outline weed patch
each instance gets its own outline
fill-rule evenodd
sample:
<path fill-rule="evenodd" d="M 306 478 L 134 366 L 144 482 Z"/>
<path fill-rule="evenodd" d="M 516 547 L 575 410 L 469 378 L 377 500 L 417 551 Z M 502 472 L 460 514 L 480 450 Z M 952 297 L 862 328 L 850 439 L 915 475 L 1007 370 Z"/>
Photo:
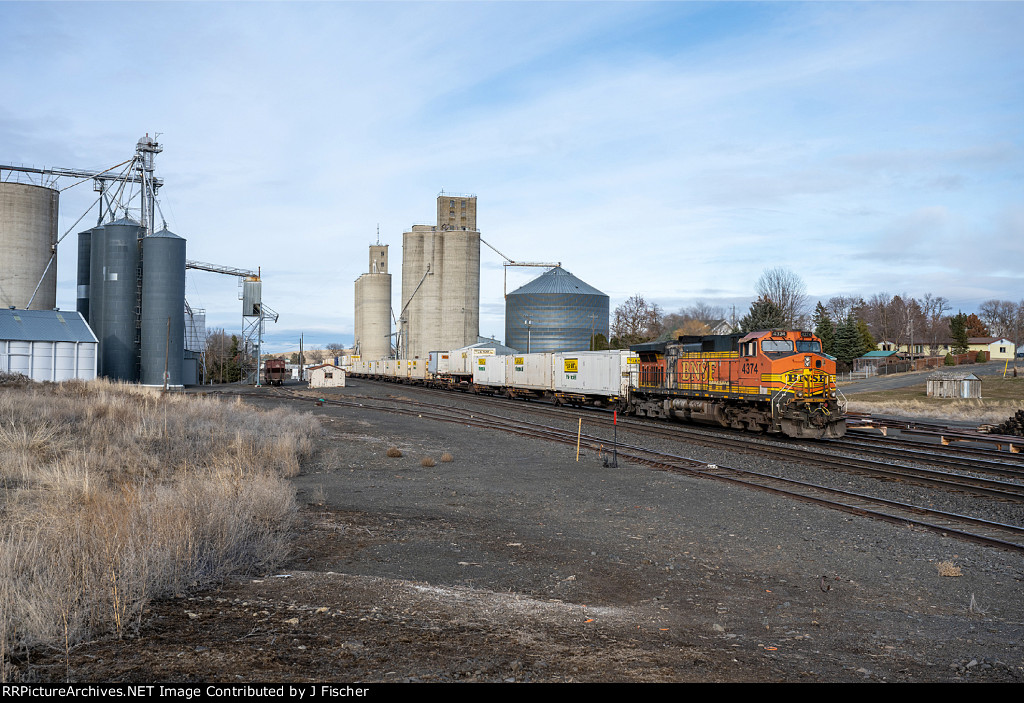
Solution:
<path fill-rule="evenodd" d="M 296 509 L 293 489 L 284 479 L 299 472 L 300 463 L 311 455 L 320 424 L 310 415 L 297 415 L 284 410 L 257 412 L 248 407 L 192 395 L 159 393 L 155 390 L 98 380 L 63 384 L 6 384 L 0 399 L 0 478 L 5 488 L 0 500 L 5 516 L 0 535 L 0 681 L 19 676 L 10 664 L 12 654 L 37 646 L 56 646 L 67 653 L 76 642 L 102 635 L 124 636 L 135 630 L 148 600 L 201 587 L 232 573 L 262 573 L 285 556 L 287 537 Z"/>

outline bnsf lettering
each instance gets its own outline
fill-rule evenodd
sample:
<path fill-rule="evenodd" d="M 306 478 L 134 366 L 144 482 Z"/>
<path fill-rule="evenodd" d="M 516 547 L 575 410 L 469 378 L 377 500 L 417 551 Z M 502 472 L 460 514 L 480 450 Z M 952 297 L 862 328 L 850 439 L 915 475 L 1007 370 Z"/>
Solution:
<path fill-rule="evenodd" d="M 715 380 L 717 363 L 704 361 L 682 361 L 680 371 L 681 375 L 697 376 L 705 382 L 711 383 Z"/>

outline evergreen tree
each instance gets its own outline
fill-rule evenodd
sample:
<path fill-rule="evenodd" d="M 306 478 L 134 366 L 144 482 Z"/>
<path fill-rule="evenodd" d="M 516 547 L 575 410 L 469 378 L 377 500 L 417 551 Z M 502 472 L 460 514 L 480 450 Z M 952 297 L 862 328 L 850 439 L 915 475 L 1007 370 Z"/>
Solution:
<path fill-rule="evenodd" d="M 877 345 L 870 331 L 866 322 L 858 318 L 856 324 L 858 335 L 861 342 L 861 350 L 860 355 L 876 349 Z"/>
<path fill-rule="evenodd" d="M 815 325 L 815 334 L 821 339 L 823 352 L 830 355 L 835 355 L 835 341 L 836 333 L 835 326 L 822 303 L 818 301 L 813 317 L 813 321 Z"/>
<path fill-rule="evenodd" d="M 950 334 L 954 342 L 953 353 L 958 354 L 962 354 L 967 352 L 969 347 L 969 335 L 967 329 L 968 317 L 961 312 L 949 319 Z"/>
<path fill-rule="evenodd" d="M 785 327 L 785 316 L 781 308 L 769 299 L 765 297 L 761 297 L 752 304 L 748 313 L 740 322 L 740 331 L 745 333 L 762 330 L 779 329 Z"/>
<path fill-rule="evenodd" d="M 835 356 L 841 361 L 847 364 L 852 364 L 853 359 L 860 357 L 863 353 L 863 340 L 860 335 L 856 318 L 851 311 L 845 320 L 838 325 L 836 329 Z"/>

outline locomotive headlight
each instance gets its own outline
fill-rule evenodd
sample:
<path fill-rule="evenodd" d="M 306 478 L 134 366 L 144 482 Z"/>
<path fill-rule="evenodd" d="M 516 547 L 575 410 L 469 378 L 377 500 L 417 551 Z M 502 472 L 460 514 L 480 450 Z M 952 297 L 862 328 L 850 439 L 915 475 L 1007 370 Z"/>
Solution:
<path fill-rule="evenodd" d="M 811 363 L 811 357 L 809 356 L 805 356 L 804 361 L 805 368 L 806 367 L 810 367 Z"/>

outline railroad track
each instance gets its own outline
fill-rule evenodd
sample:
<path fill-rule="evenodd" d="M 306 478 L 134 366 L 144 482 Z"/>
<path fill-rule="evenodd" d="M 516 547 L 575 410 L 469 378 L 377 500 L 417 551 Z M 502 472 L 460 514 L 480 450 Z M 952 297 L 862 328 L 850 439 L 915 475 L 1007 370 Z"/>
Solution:
<path fill-rule="evenodd" d="M 768 442 L 754 435 L 668 421 L 625 417 L 618 419 L 622 429 L 675 441 L 684 441 L 719 450 L 748 453 L 779 461 L 795 461 L 826 469 L 860 473 L 878 478 L 961 491 L 1017 502 L 1024 502 L 1024 465 L 1019 462 L 1018 455 L 1000 454 L 999 459 L 1007 458 L 1012 463 L 992 460 L 990 453 L 983 459 L 959 455 L 941 445 L 930 445 L 935 451 L 919 448 L 897 447 L 891 450 L 874 448 L 869 440 L 811 442 L 781 439 Z M 530 414 L 567 420 L 578 416 L 577 409 L 550 406 L 544 402 L 528 405 Z M 468 394 L 458 398 L 492 409 L 501 404 L 521 411 L 525 404 L 496 396 L 483 396 Z M 451 399 L 451 391 L 404 386 L 405 389 L 415 388 L 415 393 Z M 840 455 L 822 453 L 823 449 L 847 451 Z M 403 402 L 414 404 L 420 402 L 410 399 Z M 927 467 L 944 467 L 945 471 Z M 873 455 L 874 459 L 862 455 Z"/>
<path fill-rule="evenodd" d="M 666 471 L 738 485 L 845 512 L 1013 551 L 1024 551 L 1024 527 L 948 512 L 865 494 L 740 468 L 708 463 L 700 460 L 623 443 L 618 445 L 618 456 L 623 460 Z M 346 397 L 342 399 L 326 399 L 288 389 L 278 389 L 246 393 L 250 396 L 294 400 L 320 405 L 366 409 L 461 424 L 571 445 L 578 443 L 589 450 L 607 453 L 609 438 L 502 416 L 489 412 L 398 398 Z M 1024 494 L 1018 494 L 1004 499 L 1021 500 Z M 962 487 L 976 492 L 977 487 Z"/>

